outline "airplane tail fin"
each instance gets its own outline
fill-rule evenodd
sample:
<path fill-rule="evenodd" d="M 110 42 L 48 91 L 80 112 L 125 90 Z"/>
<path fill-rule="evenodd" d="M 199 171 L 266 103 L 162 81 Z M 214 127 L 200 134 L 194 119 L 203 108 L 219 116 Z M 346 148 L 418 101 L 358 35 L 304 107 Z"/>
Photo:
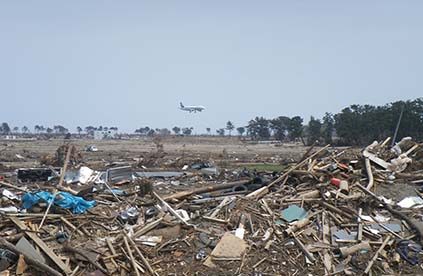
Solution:
<path fill-rule="evenodd" d="M 182 102 L 180 102 L 180 107 L 183 108 L 184 108 L 184 106 Z"/>

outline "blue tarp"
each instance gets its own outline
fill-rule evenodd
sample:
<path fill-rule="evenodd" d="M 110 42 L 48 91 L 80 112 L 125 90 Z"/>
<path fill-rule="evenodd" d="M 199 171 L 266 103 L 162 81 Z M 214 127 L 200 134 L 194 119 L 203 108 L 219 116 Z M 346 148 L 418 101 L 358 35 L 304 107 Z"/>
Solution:
<path fill-rule="evenodd" d="M 78 197 L 66 192 L 59 192 L 54 200 L 53 204 L 65 209 L 69 209 L 75 214 L 80 214 L 85 213 L 86 210 L 91 208 L 95 206 L 96 202 L 94 201 L 85 201 L 82 197 Z M 41 191 L 34 193 L 27 193 L 23 196 L 22 200 L 23 204 L 23 208 L 28 209 L 34 205 L 41 201 L 47 202 L 49 204 L 53 199 L 53 194 L 49 192 L 45 191 Z"/>

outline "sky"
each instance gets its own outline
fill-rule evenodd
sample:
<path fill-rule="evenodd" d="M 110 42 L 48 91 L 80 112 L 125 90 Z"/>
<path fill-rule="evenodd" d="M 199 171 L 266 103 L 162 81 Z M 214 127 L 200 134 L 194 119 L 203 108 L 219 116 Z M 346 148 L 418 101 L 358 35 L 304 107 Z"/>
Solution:
<path fill-rule="evenodd" d="M 246 0 L 140 1 L 75 0 L 71 1 L 43 0 L 11 1 L 0 1 L 0 121 L 8 122 L 12 127 L 25 125 L 31 128 L 36 124 L 47 126 L 61 124 L 73 131 L 78 126 L 115 126 L 130 133 L 136 128 L 147 126 L 154 128 L 193 127 L 195 133 L 204 133 L 206 128 L 223 128 L 229 119 L 237 126 L 242 126 L 256 116 L 273 117 L 298 115 L 308 121 L 311 116 L 322 117 L 325 112 L 335 113 L 352 104 L 367 104 L 380 105 L 398 100 L 414 99 L 423 96 L 423 1 L 376 0 L 372 1 L 281 0 L 255 1 Z M 189 105 L 204 105 L 207 109 L 203 113 L 191 114 L 178 110 L 179 102 Z"/>

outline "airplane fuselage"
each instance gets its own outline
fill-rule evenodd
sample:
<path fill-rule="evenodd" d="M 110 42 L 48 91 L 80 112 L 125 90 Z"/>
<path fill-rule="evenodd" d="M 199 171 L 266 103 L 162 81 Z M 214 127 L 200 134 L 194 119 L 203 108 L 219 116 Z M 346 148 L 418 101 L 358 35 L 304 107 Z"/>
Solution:
<path fill-rule="evenodd" d="M 206 109 L 205 108 L 204 106 L 184 106 L 181 102 L 180 110 L 185 111 L 187 111 L 191 113 L 194 112 L 194 113 L 199 112 L 201 112 Z"/>

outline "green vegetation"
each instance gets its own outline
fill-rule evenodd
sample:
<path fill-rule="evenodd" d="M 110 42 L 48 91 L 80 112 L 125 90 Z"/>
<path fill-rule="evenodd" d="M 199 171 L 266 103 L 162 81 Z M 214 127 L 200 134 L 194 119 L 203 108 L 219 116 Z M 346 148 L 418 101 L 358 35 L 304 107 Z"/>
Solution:
<path fill-rule="evenodd" d="M 402 110 L 403 110 L 403 115 L 398 134 L 398 140 L 409 135 L 418 141 L 423 140 L 423 97 L 418 99 L 405 101 L 398 101 L 381 106 L 363 105 L 352 105 L 335 114 L 326 113 L 322 119 L 311 117 L 307 125 L 302 124 L 303 121 L 301 117 L 297 116 L 291 118 L 282 116 L 272 119 L 260 117 L 250 120 L 246 127 L 248 136 L 255 140 L 267 140 L 271 138 L 285 142 L 297 141 L 301 141 L 305 144 L 312 144 L 316 142 L 321 145 L 327 143 L 338 145 L 356 145 L 361 146 L 369 144 L 375 140 L 382 140 L 393 135 Z"/>

